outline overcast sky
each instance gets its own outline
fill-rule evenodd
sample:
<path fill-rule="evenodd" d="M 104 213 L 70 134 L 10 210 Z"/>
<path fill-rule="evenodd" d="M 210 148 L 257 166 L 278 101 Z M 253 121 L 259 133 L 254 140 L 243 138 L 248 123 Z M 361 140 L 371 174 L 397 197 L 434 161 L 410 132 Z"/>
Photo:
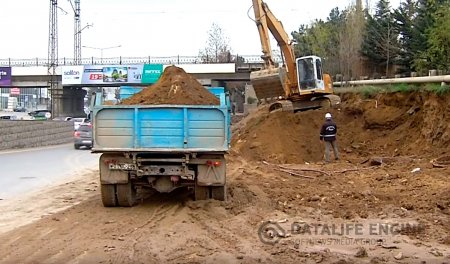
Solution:
<path fill-rule="evenodd" d="M 259 55 L 261 50 L 258 33 L 254 23 L 247 15 L 253 16 L 250 0 L 126 0 L 81 0 L 81 23 L 83 28 L 88 22 L 94 26 L 82 31 L 82 45 L 97 48 L 103 48 L 103 57 L 132 56 L 195 56 L 205 46 L 208 31 L 213 23 L 218 24 L 229 39 L 233 54 L 250 55 Z M 48 38 L 49 0 L 0 0 L 0 58 L 46 58 L 48 50 Z M 351 4 L 352 0 L 265 0 L 276 17 L 281 20 L 288 34 L 300 26 L 317 18 L 325 19 L 334 6 L 342 9 Z M 65 15 L 62 11 L 58 13 L 59 25 L 59 57 L 73 57 L 73 11 L 68 0 L 59 0 L 57 4 L 69 14 Z M 100 57 L 101 53 L 100 49 L 82 48 L 82 57 Z M 392 5 L 397 8 L 399 0 L 391 0 Z M 105 49 L 120 45 L 120 48 Z"/>

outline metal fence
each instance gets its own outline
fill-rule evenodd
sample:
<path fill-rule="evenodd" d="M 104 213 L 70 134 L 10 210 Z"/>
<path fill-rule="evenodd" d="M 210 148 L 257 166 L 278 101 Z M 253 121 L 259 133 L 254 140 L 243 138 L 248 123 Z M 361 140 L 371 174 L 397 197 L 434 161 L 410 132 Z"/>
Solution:
<path fill-rule="evenodd" d="M 115 65 L 126 64 L 146 64 L 144 63 L 153 64 L 207 64 L 212 62 L 204 62 L 201 56 L 181 56 L 156 57 L 149 56 L 145 57 L 123 57 L 101 58 L 96 57 L 86 58 L 82 58 L 81 63 L 83 65 L 102 65 L 111 64 Z M 7 59 L 0 59 L 0 66 L 14 66 L 18 67 L 23 66 L 23 67 L 32 66 L 48 66 L 48 59 L 43 58 L 21 59 L 5 58 Z M 230 57 L 243 59 L 243 63 L 262 63 L 263 61 L 259 55 L 234 55 Z M 58 59 L 58 65 L 67 66 L 76 65 L 74 58 L 63 58 Z M 282 60 L 279 55 L 274 56 L 275 62 L 281 62 Z M 226 63 L 225 61 L 220 63 Z M 234 62 L 230 60 L 229 62 Z"/>
<path fill-rule="evenodd" d="M 49 90 L 46 88 L 0 88 L 0 110 L 12 110 L 19 106 L 24 108 L 29 111 L 33 110 L 42 109 L 48 109 L 50 102 Z M 18 94 L 11 89 L 20 89 Z"/>

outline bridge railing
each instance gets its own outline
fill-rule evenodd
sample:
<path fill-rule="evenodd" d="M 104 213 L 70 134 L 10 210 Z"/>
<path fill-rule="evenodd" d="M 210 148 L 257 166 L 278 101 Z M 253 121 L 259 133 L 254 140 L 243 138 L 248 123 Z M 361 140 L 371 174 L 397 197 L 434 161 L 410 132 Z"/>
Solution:
<path fill-rule="evenodd" d="M 212 62 L 206 62 L 199 56 L 183 56 L 177 55 L 177 56 L 155 57 L 151 56 L 143 57 L 120 57 L 101 58 L 97 57 L 83 58 L 81 60 L 81 65 L 104 65 L 111 64 L 109 65 L 132 64 L 189 64 L 206 64 Z M 5 59 L 0 59 L 0 66 L 19 67 L 24 67 L 41 66 L 48 67 L 48 59 L 44 58 L 37 58 L 21 59 L 7 58 Z M 243 63 L 264 63 L 260 55 L 234 55 L 230 57 L 243 59 Z M 67 66 L 76 65 L 74 58 L 67 58 L 63 57 L 58 59 L 58 66 Z M 277 56 L 275 58 L 275 62 L 282 62 L 281 57 Z M 222 61 L 221 63 L 226 63 L 226 61 Z M 231 60 L 227 62 L 235 62 Z"/>

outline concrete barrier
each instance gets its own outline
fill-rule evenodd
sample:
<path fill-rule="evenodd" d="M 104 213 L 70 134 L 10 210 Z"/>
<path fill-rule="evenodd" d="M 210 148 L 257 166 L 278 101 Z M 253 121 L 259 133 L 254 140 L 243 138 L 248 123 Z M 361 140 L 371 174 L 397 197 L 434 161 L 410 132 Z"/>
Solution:
<path fill-rule="evenodd" d="M 41 121 L 15 120 L 17 121 L 0 120 L 0 150 L 37 147 L 67 143 L 73 142 L 73 137 L 74 129 L 73 122 L 51 121 Z"/>

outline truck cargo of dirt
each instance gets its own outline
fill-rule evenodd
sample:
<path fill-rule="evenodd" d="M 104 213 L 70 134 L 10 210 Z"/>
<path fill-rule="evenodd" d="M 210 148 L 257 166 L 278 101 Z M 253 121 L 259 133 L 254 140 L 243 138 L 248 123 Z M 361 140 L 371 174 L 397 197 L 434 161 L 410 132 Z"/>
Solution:
<path fill-rule="evenodd" d="M 217 105 L 220 103 L 218 98 L 202 86 L 194 77 L 187 73 L 181 68 L 174 66 L 169 66 L 165 68 L 159 80 L 153 85 L 144 89 L 140 92 L 135 94 L 131 97 L 123 100 L 120 104 L 125 105 L 157 105 L 162 104 L 185 105 Z"/>

